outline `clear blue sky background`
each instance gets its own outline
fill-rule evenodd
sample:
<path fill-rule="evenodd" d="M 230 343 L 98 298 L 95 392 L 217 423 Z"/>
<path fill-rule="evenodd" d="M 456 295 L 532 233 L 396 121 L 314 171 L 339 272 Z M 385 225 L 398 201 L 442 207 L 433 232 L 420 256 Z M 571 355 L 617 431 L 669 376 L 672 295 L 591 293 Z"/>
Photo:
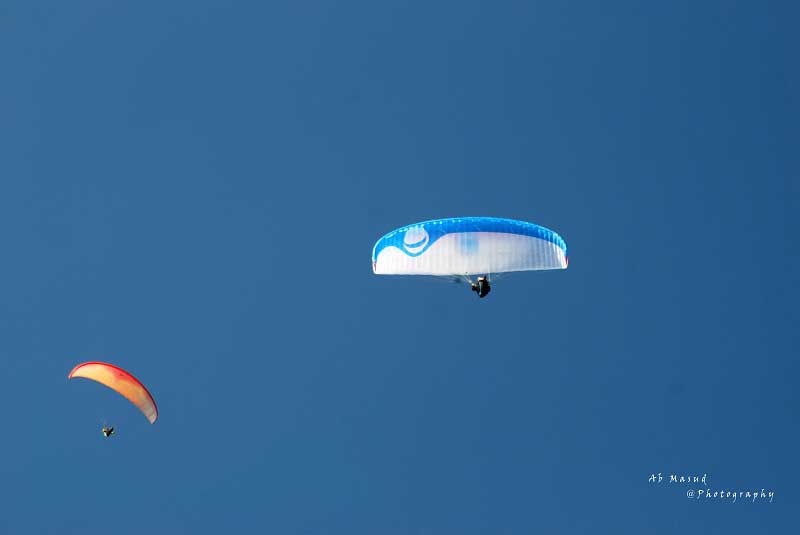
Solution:
<path fill-rule="evenodd" d="M 685 1 L 667 2 L 522 1 L 98 2 L 3 2 L 0 8 L 0 356 L 4 370 L 0 456 L 0 534 L 274 533 L 278 534 L 789 533 L 795 528 L 798 503 L 798 249 L 800 171 L 796 2 Z M 557 230 L 570 246 L 569 270 L 508 276 L 480 301 L 465 287 L 419 278 L 379 277 L 371 274 L 370 248 L 385 231 L 419 220 L 460 215 L 492 215 L 529 220 Z M 104 359 L 130 369 L 148 385 L 159 403 L 160 419 L 152 426 L 122 398 L 92 382 L 65 378 L 76 362 Z M 691 502 L 683 489 L 647 484 L 652 472 L 708 475 L 711 489 L 774 489 L 773 504 Z M 104 419 L 120 428 L 118 438 L 105 441 L 98 430 Z"/>

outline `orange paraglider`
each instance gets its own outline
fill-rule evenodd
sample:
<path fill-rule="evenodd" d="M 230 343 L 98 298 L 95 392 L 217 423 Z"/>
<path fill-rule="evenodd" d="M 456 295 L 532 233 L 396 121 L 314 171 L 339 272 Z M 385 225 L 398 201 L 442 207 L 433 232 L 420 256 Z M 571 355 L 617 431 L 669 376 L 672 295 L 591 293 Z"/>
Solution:
<path fill-rule="evenodd" d="M 119 393 L 133 403 L 147 418 L 151 424 L 155 422 L 158 416 L 157 406 L 152 396 L 143 384 L 130 373 L 114 365 L 101 362 L 87 362 L 78 365 L 69 373 L 68 378 L 83 377 L 100 383 Z"/>

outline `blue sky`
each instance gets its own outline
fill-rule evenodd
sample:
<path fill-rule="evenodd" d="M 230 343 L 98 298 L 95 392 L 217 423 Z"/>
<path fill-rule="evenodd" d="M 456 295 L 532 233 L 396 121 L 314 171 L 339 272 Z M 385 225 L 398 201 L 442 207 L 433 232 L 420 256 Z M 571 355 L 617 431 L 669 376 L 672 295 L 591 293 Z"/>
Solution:
<path fill-rule="evenodd" d="M 5 431 L 0 446 L 0 533 L 232 533 L 461 534 L 506 533 L 787 533 L 795 525 L 798 502 L 797 363 L 799 133 L 796 6 L 787 2 L 466 2 L 5 2 L 0 9 L 0 227 L 2 231 L 0 351 L 6 379 L 0 394 Z M 393 228 L 428 218 L 485 214 L 531 221 L 559 231 L 570 247 L 568 271 L 508 275 L 480 302 L 467 288 L 426 279 L 373 276 L 369 259 L 374 241 Z M 153 427 L 123 399 L 96 384 L 65 378 L 75 363 L 96 358 L 127 367 L 147 384 L 159 404 L 160 418 Z M 712 503 L 687 500 L 684 489 L 647 483 L 650 473 L 708 474 L 712 490 L 773 489 L 774 503 Z M 116 439 L 105 441 L 98 430 L 104 420 L 119 427 Z"/>

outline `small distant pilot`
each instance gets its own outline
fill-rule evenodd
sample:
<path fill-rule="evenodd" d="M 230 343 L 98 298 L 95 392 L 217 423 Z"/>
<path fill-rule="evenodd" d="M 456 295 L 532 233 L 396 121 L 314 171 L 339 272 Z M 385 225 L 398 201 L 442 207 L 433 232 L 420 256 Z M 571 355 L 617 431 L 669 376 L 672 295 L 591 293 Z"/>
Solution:
<path fill-rule="evenodd" d="M 112 427 L 103 427 L 102 430 L 101 430 L 105 437 L 107 438 L 115 434 L 115 429 Z"/>
<path fill-rule="evenodd" d="M 483 276 L 484 277 L 478 277 L 477 281 L 471 284 L 471 289 L 479 294 L 479 298 L 484 298 L 491 290 L 489 281 L 487 277 Z"/>

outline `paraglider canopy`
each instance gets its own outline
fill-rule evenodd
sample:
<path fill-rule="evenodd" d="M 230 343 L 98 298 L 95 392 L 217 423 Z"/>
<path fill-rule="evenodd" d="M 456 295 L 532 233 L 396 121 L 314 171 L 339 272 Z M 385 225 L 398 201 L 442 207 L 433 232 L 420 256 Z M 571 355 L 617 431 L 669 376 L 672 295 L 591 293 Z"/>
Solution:
<path fill-rule="evenodd" d="M 383 236 L 374 246 L 372 257 L 374 274 L 393 275 L 422 275 L 445 276 L 487 275 L 507 272 L 566 269 L 568 264 L 566 243 L 558 234 L 551 230 L 533 223 L 502 218 L 486 217 L 461 217 L 426 221 L 399 228 Z"/>
<path fill-rule="evenodd" d="M 82 377 L 96 381 L 108 387 L 122 395 L 134 404 L 147 418 L 151 424 L 157 420 L 158 413 L 155 401 L 143 384 L 131 374 L 125 370 L 111 364 L 100 362 L 88 362 L 77 365 L 69 374 L 68 378 Z"/>

